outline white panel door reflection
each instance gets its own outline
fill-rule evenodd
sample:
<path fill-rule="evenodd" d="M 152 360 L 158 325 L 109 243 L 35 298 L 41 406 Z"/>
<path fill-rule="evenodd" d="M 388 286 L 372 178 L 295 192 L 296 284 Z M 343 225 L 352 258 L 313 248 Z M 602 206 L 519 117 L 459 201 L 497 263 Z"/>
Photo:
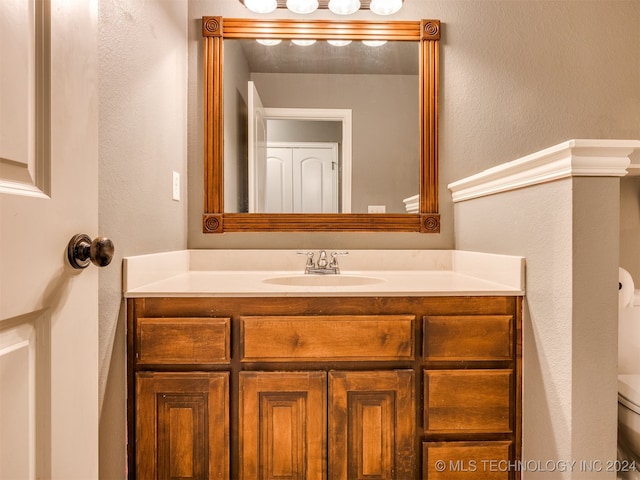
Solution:
<path fill-rule="evenodd" d="M 338 196 L 339 188 L 338 145 L 330 143 L 299 143 L 297 144 L 271 144 L 267 147 L 266 192 L 266 202 L 265 211 L 269 213 L 339 213 L 339 200 Z"/>

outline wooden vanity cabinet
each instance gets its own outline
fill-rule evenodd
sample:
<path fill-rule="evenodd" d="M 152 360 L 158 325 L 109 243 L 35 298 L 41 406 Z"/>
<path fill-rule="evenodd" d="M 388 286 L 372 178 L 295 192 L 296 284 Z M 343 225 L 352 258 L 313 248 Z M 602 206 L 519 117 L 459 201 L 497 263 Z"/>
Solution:
<path fill-rule="evenodd" d="M 516 480 L 519 473 L 505 466 L 520 458 L 520 380 L 520 297 L 439 297 L 137 298 L 128 300 L 128 367 L 129 479 L 324 479 L 335 480 L 382 479 L 411 480 L 483 479 Z"/>

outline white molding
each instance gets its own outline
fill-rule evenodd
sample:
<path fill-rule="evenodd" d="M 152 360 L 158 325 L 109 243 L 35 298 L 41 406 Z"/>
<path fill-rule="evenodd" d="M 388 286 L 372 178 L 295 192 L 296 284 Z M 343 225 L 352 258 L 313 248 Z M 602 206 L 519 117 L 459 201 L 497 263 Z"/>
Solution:
<path fill-rule="evenodd" d="M 565 178 L 590 176 L 603 177 L 624 177 L 630 164 L 629 155 L 640 148 L 640 140 L 589 140 L 574 139 L 484 171 L 448 185 L 454 203 L 480 197 L 513 190 Z"/>

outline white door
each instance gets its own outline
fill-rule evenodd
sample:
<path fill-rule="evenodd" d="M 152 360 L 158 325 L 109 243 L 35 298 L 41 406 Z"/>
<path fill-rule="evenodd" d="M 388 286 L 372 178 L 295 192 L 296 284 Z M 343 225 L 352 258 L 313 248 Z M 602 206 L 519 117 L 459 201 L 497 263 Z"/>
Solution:
<path fill-rule="evenodd" d="M 292 164 L 293 164 L 292 151 L 291 147 L 267 147 L 266 188 L 266 198 L 265 213 L 293 213 L 293 187 Z"/>
<path fill-rule="evenodd" d="M 310 144 L 300 143 L 287 146 L 267 146 L 267 184 L 266 189 L 267 207 L 266 211 L 270 213 L 339 213 L 338 184 L 338 160 L 336 144 Z"/>
<path fill-rule="evenodd" d="M 76 271 L 66 261 L 66 244 L 76 232 L 97 236 L 98 101 L 97 97 L 97 1 L 71 0 L 0 0 L 0 479 L 43 479 L 86 480 L 98 478 L 98 272 L 96 267 Z"/>
<path fill-rule="evenodd" d="M 248 194 L 249 212 L 264 212 L 266 200 L 266 160 L 267 156 L 266 147 L 267 127 L 263 104 L 253 81 L 248 81 L 248 88 Z"/>

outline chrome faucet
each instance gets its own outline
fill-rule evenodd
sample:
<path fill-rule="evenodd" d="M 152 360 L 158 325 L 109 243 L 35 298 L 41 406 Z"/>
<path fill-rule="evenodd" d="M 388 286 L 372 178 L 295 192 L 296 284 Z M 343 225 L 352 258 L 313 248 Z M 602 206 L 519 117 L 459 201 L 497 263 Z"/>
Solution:
<path fill-rule="evenodd" d="M 348 251 L 335 251 L 331 253 L 331 259 L 328 261 L 326 250 L 321 250 L 316 264 L 313 259 L 315 253 L 311 252 L 297 252 L 298 254 L 307 256 L 307 260 L 305 266 L 305 274 L 339 274 L 340 270 L 338 265 L 337 256 L 342 255 L 347 255 Z"/>

